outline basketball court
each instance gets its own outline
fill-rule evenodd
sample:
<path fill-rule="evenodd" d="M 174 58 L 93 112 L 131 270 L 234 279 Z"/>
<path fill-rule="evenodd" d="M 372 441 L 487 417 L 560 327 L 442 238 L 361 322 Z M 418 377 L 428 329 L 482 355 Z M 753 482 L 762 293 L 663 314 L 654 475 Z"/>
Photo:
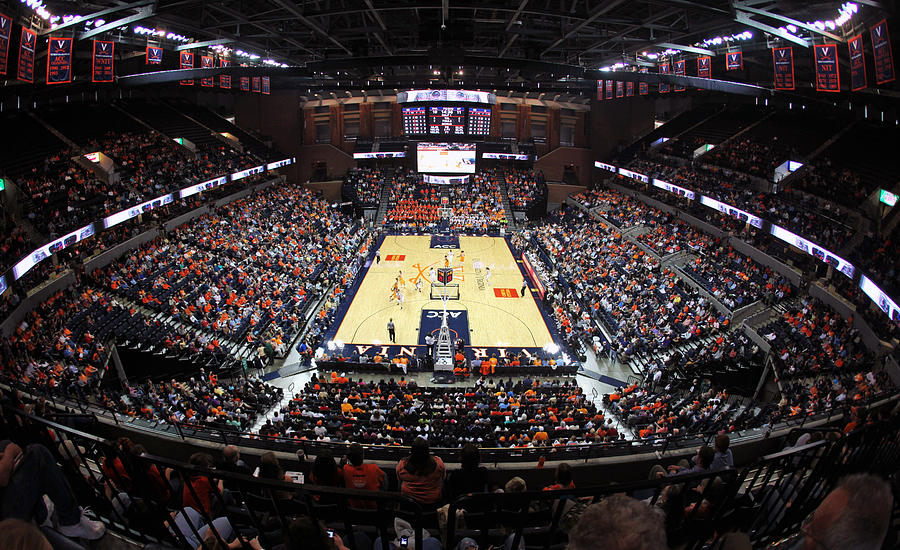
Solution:
<path fill-rule="evenodd" d="M 445 267 L 452 252 L 453 277 L 449 293 L 459 298 L 447 301 L 448 323 L 455 338 L 462 337 L 468 345 L 475 347 L 509 348 L 541 348 L 554 342 L 541 311 L 529 290 L 521 297 L 523 274 L 505 239 L 498 237 L 442 237 L 426 236 L 386 236 L 379 247 L 381 263 L 372 262 L 338 326 L 333 340 L 346 344 L 417 346 L 423 345 L 426 333 L 435 333 L 441 323 L 443 303 L 440 297 L 440 282 L 432 289 L 431 270 Z M 391 289 L 399 276 L 403 280 L 398 286 L 403 297 L 402 310 Z M 395 327 L 396 343 L 390 342 L 387 325 L 392 318 Z M 416 281 L 421 281 L 421 291 L 416 290 Z"/>

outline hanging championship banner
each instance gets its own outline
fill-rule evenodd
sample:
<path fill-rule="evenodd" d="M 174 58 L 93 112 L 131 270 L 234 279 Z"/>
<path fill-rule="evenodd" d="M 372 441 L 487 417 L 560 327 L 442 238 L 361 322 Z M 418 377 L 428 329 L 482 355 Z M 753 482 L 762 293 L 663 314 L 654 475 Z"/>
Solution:
<path fill-rule="evenodd" d="M 231 77 L 230 75 L 221 74 L 219 77 L 219 87 L 223 89 L 231 89 L 232 86 Z M 230 66 L 230 60 L 219 58 L 219 66 L 224 68 Z"/>
<path fill-rule="evenodd" d="M 840 92 L 840 84 L 839 69 L 837 59 L 837 44 L 825 44 L 814 46 L 816 70 L 816 90 L 822 92 Z"/>
<path fill-rule="evenodd" d="M 849 39 L 848 44 L 850 58 L 851 80 L 851 90 L 855 91 L 863 89 L 867 87 L 867 81 L 862 33 Z"/>
<path fill-rule="evenodd" d="M 240 90 L 245 92 L 249 92 L 250 90 L 250 78 L 245 76 L 241 76 L 243 77 L 240 77 Z"/>
<path fill-rule="evenodd" d="M 93 45 L 92 81 L 96 83 L 107 82 L 114 82 L 114 43 L 110 41 L 104 41 L 94 40 Z"/>
<path fill-rule="evenodd" d="M 603 85 L 604 87 L 604 81 L 602 80 L 597 80 L 597 100 L 601 102 L 604 98 L 604 90 Z"/>
<path fill-rule="evenodd" d="M 742 51 L 738 51 L 736 52 L 728 52 L 726 55 L 726 71 L 739 70 L 743 70 Z"/>
<path fill-rule="evenodd" d="M 669 74 L 670 70 L 670 66 L 669 62 L 665 62 L 659 66 L 659 74 Z M 667 93 L 670 91 L 668 83 L 659 82 L 659 93 Z"/>
<path fill-rule="evenodd" d="M 678 60 L 674 62 L 674 74 L 677 76 L 685 76 L 685 60 Z M 673 87 L 673 91 L 677 92 L 681 92 L 685 91 L 685 86 L 676 84 Z"/>
<path fill-rule="evenodd" d="M 161 64 L 163 55 L 163 48 L 159 47 L 154 47 L 148 46 L 146 49 L 146 64 L 154 64 L 158 65 Z"/>
<path fill-rule="evenodd" d="M 634 84 L 632 81 L 628 81 L 627 83 L 626 81 L 625 96 L 628 97 L 633 97 L 634 95 Z"/>
<path fill-rule="evenodd" d="M 180 52 L 180 69 L 192 69 L 194 64 L 194 54 L 191 52 Z M 194 85 L 194 79 L 185 79 L 180 81 L 180 85 L 190 86 Z"/>
<path fill-rule="evenodd" d="M 895 78 L 894 74 L 893 59 L 889 35 L 886 20 L 882 20 L 870 29 L 873 46 L 873 51 L 875 62 L 875 69 L 876 83 L 880 85 L 886 83 L 893 81 Z"/>
<path fill-rule="evenodd" d="M 640 82 L 639 84 L 638 91 L 639 95 L 647 95 L 649 92 L 649 85 L 645 82 Z M 649 72 L 648 68 L 645 67 L 640 69 L 640 73 L 648 74 Z"/>
<path fill-rule="evenodd" d="M 37 33 L 23 27 L 21 36 L 17 72 L 17 78 L 22 81 L 32 83 L 34 76 L 34 67 L 35 53 Z"/>
<path fill-rule="evenodd" d="M 697 58 L 697 71 L 698 77 L 702 78 L 711 79 L 711 58 L 708 56 L 702 56 Z"/>
<path fill-rule="evenodd" d="M 12 19 L 4 14 L 0 13 L 0 75 L 6 75 L 8 68 L 8 52 L 12 26 Z"/>
<path fill-rule="evenodd" d="M 774 78 L 774 88 L 777 90 L 795 90 L 793 59 L 791 47 L 783 47 L 781 48 L 773 48 Z"/>
<path fill-rule="evenodd" d="M 609 100 L 614 99 L 614 81 L 606 80 L 605 83 L 606 99 Z"/>
<path fill-rule="evenodd" d="M 271 94 L 270 93 L 270 77 L 266 76 L 265 76 L 261 78 L 261 88 L 262 94 L 267 95 Z"/>
<path fill-rule="evenodd" d="M 251 77 L 252 91 L 253 92 L 258 94 L 261 90 L 261 81 L 260 77 Z"/>
<path fill-rule="evenodd" d="M 211 56 L 201 56 L 201 68 L 214 68 L 214 58 Z M 200 79 L 201 85 L 203 87 L 213 87 L 215 78 L 211 76 L 209 77 L 205 77 Z"/>
<path fill-rule="evenodd" d="M 48 44 L 48 55 L 46 83 L 49 84 L 71 83 L 72 38 L 56 38 L 50 37 Z"/>
<path fill-rule="evenodd" d="M 616 98 L 620 98 L 624 97 L 624 82 L 622 81 L 617 81 L 616 84 L 616 92 L 615 96 Z"/>

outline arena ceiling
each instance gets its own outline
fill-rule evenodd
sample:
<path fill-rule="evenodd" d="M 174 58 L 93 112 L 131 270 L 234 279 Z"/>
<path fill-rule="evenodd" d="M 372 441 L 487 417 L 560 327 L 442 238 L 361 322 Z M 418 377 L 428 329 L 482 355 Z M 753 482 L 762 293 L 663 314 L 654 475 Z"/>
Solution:
<path fill-rule="evenodd" d="M 122 42 L 146 43 L 148 38 L 133 35 L 134 25 L 167 30 L 189 37 L 197 45 L 217 45 L 254 52 L 289 68 L 270 71 L 276 83 L 318 90 L 374 87 L 457 86 L 529 91 L 564 92 L 583 87 L 582 95 L 593 86 L 594 70 L 623 61 L 636 62 L 638 53 L 691 46 L 713 36 L 756 30 L 758 44 L 746 44 L 744 48 L 767 48 L 764 28 L 783 26 L 786 16 L 803 22 L 835 16 L 841 3 L 797 0 L 554 0 L 334 0 L 293 1 L 289 0 L 147 0 L 82 2 L 47 0 L 47 7 L 54 13 L 77 13 L 94 21 L 103 17 L 103 29 Z M 877 0 L 864 0 L 858 4 L 883 8 Z M 76 31 L 100 34 L 95 27 Z M 181 43 L 171 48 L 193 46 Z"/>

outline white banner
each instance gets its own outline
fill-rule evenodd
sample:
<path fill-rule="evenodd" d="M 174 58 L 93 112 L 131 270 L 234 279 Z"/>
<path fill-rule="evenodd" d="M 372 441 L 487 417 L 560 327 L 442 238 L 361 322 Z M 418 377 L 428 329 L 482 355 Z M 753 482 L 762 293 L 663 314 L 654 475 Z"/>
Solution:
<path fill-rule="evenodd" d="M 594 165 L 595 167 L 615 173 L 617 172 L 617 168 L 613 165 L 604 163 L 599 161 L 595 161 Z"/>

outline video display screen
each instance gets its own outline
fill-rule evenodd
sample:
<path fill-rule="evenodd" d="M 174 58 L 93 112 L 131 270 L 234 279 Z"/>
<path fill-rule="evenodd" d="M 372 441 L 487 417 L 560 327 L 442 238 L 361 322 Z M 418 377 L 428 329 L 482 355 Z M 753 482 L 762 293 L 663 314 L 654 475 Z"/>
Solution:
<path fill-rule="evenodd" d="M 900 324 L 900 307 L 881 289 L 871 280 L 862 274 L 859 285 L 860 289 L 875 302 L 879 309 L 883 311 L 895 323 Z"/>
<path fill-rule="evenodd" d="M 854 266 L 844 259 L 838 256 L 832 252 L 790 231 L 783 227 L 773 224 L 770 231 L 773 236 L 793 246 L 823 262 L 827 263 L 848 277 L 852 279 L 855 272 Z"/>
<path fill-rule="evenodd" d="M 700 203 L 717 210 L 724 214 L 738 219 L 760 229 L 763 227 L 763 220 L 755 215 L 727 204 L 703 195 L 700 200 Z"/>
<path fill-rule="evenodd" d="M 472 143 L 440 143 L 420 142 L 417 146 L 417 161 L 418 171 L 424 173 L 466 173 L 471 174 L 475 173 L 476 155 L 476 145 Z"/>

